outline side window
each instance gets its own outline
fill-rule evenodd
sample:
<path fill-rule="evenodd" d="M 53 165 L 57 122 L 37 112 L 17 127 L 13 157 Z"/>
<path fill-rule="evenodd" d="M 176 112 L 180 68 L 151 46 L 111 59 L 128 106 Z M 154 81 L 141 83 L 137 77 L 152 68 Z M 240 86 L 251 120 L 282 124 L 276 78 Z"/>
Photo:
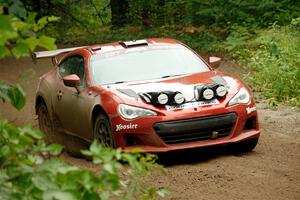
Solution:
<path fill-rule="evenodd" d="M 61 64 L 60 62 L 59 69 L 59 75 L 60 73 L 61 77 L 64 77 L 71 74 L 70 68 L 67 66 L 69 66 L 69 62 L 67 61 L 71 58 L 66 58 Z"/>
<path fill-rule="evenodd" d="M 80 78 L 81 82 L 81 83 L 85 88 L 86 84 L 86 80 L 84 68 L 84 59 L 82 56 L 78 55 L 74 55 L 67 58 L 59 65 L 59 72 L 62 77 L 64 77 L 68 75 L 75 74 Z"/>

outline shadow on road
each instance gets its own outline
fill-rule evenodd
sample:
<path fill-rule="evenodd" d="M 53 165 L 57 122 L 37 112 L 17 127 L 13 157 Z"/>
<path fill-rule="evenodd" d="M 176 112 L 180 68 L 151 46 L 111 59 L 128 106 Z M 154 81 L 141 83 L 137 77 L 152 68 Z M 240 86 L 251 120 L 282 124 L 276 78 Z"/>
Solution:
<path fill-rule="evenodd" d="M 219 146 L 209 147 L 184 150 L 161 153 L 157 154 L 158 158 L 157 162 L 167 167 L 172 166 L 184 164 L 195 164 L 201 162 L 206 162 L 210 160 L 220 158 L 218 157 L 235 156 L 245 156 L 249 155 L 256 154 L 256 152 L 240 153 L 233 152 L 225 145 L 221 145 Z"/>

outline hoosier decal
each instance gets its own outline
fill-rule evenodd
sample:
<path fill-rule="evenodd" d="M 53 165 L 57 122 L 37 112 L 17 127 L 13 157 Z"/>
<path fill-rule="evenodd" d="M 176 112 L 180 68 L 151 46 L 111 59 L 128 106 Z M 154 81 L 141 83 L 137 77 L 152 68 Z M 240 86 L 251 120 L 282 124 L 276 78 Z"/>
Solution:
<path fill-rule="evenodd" d="M 136 129 L 138 126 L 138 124 L 133 124 L 129 123 L 131 124 L 120 124 L 116 125 L 116 131 L 125 130 Z"/>

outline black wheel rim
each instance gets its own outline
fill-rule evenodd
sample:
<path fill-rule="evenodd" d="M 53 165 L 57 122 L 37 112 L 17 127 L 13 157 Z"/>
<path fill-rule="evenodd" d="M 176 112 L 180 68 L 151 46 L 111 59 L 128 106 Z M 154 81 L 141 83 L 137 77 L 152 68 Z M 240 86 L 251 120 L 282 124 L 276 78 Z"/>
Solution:
<path fill-rule="evenodd" d="M 96 139 L 103 145 L 107 147 L 112 147 L 112 139 L 109 125 L 103 121 L 98 121 L 95 128 L 96 128 L 95 133 L 96 131 Z"/>

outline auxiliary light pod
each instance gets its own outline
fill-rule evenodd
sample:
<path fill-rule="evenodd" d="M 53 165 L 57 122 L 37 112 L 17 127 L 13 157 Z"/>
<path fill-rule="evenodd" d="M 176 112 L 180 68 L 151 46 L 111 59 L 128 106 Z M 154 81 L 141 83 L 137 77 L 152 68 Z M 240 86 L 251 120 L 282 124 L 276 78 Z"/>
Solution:
<path fill-rule="evenodd" d="M 228 92 L 226 87 L 224 85 L 215 83 L 214 83 L 210 84 L 202 85 L 195 86 L 194 91 L 195 89 L 195 98 L 198 100 L 211 100 L 214 98 L 224 98 L 227 93 Z"/>
<path fill-rule="evenodd" d="M 151 103 L 155 105 L 161 105 L 159 106 L 168 105 L 177 105 L 181 104 L 185 102 L 185 99 L 182 93 L 177 91 L 163 91 L 161 92 L 151 92 L 139 94 L 146 103 Z"/>

